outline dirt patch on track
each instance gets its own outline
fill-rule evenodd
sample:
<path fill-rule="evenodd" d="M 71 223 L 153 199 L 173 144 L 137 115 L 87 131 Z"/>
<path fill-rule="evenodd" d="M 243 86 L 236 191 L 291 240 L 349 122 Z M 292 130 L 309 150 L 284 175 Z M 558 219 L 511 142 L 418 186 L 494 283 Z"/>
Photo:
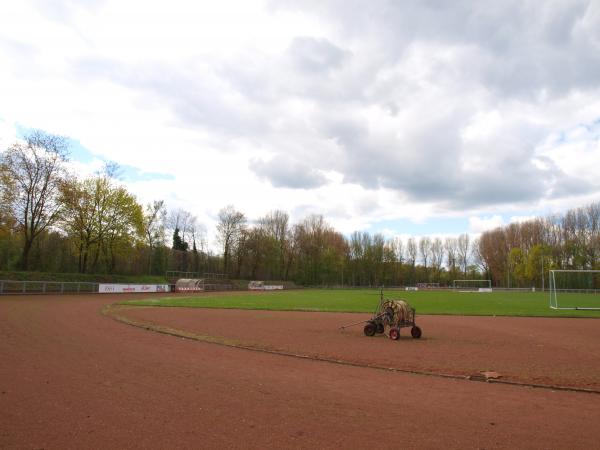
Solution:
<path fill-rule="evenodd" d="M 139 322 L 162 326 L 202 336 L 210 336 L 243 346 L 347 362 L 362 365 L 394 368 L 402 370 L 467 377 L 482 372 L 498 372 L 505 381 L 588 389 L 600 391 L 600 356 L 596 350 L 600 337 L 600 320 L 491 317 L 425 316 L 418 317 L 418 323 L 424 330 L 424 337 L 418 340 L 410 338 L 410 329 L 405 329 L 399 342 L 390 341 L 384 334 L 370 339 L 363 335 L 361 326 L 339 331 L 340 325 L 354 322 L 366 315 L 351 314 L 169 308 L 148 308 L 138 307 L 121 311 L 121 315 Z"/>
<path fill-rule="evenodd" d="M 600 440 L 600 403 L 596 395 L 462 381 L 373 370 L 235 349 L 159 334 L 122 324 L 99 313 L 107 304 L 135 296 L 4 297 L 0 301 L 0 449 L 133 448 L 383 448 L 594 448 Z M 383 338 L 370 340 L 354 330 L 337 338 L 377 345 L 419 345 L 432 341 L 392 343 Z M 434 338 L 433 328 L 423 320 L 425 335 Z M 223 330 L 230 330 L 230 321 L 223 319 Z"/>

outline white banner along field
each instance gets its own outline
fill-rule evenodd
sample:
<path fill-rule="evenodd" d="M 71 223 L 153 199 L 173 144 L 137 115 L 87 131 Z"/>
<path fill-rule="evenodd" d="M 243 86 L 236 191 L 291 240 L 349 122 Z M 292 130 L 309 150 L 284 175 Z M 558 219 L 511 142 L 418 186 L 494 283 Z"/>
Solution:
<path fill-rule="evenodd" d="M 147 284 L 99 284 L 99 293 L 143 293 L 170 292 L 170 288 L 168 284 L 163 285 Z"/>

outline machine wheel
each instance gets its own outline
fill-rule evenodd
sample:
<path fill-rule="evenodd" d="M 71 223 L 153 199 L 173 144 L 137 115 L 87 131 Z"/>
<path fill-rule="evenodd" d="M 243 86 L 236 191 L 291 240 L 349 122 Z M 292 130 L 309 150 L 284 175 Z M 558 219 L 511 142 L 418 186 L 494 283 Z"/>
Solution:
<path fill-rule="evenodd" d="M 381 322 L 377 322 L 376 325 L 376 333 L 381 334 L 383 334 L 385 328 L 383 323 Z"/>
<path fill-rule="evenodd" d="M 413 338 L 417 339 L 421 338 L 422 334 L 422 330 L 417 326 L 413 326 L 411 329 L 411 334 Z"/>
<path fill-rule="evenodd" d="M 389 332 L 389 335 L 390 339 L 394 340 L 398 340 L 400 336 L 400 332 L 399 330 L 395 328 L 391 328 Z"/>
<path fill-rule="evenodd" d="M 364 328 L 364 333 L 365 335 L 370 337 L 375 335 L 376 330 L 376 326 L 374 323 L 370 322 L 366 324 Z"/>

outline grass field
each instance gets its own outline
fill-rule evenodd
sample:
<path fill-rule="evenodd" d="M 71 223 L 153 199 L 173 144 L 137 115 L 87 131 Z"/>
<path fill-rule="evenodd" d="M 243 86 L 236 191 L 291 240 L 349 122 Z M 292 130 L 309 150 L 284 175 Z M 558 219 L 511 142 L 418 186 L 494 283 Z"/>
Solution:
<path fill-rule="evenodd" d="M 334 312 L 357 312 L 372 313 L 379 303 L 379 290 L 297 290 L 266 293 L 259 295 L 252 293 L 233 293 L 227 296 L 220 293 L 216 295 L 206 294 L 196 297 L 137 300 L 121 303 L 130 305 L 149 306 L 242 309 Z M 471 293 L 444 291 L 420 291 L 416 292 L 394 291 L 384 291 L 384 297 L 406 299 L 416 310 L 418 314 L 529 316 L 558 317 L 600 317 L 600 311 L 564 310 L 553 310 L 549 308 L 549 293 L 513 292 Z M 578 299 L 579 305 L 600 306 L 600 295 L 581 294 Z"/>

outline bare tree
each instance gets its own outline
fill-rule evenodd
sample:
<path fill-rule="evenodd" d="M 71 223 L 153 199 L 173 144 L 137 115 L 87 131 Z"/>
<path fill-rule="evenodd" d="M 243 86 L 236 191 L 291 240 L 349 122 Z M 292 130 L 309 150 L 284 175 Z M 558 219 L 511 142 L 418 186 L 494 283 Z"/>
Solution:
<path fill-rule="evenodd" d="M 190 235 L 191 229 L 195 227 L 197 219 L 189 211 L 179 208 L 170 212 L 167 222 L 168 226 L 174 233 L 177 232 L 181 237 L 182 242 L 189 248 Z"/>
<path fill-rule="evenodd" d="M 587 220 L 588 237 L 586 246 L 588 254 L 588 261 L 589 263 L 588 267 L 593 268 L 595 267 L 600 256 L 600 202 L 589 204 L 585 209 Z"/>
<path fill-rule="evenodd" d="M 29 256 L 32 245 L 36 238 L 47 229 L 55 224 L 59 217 L 61 208 L 60 197 L 60 187 L 65 173 L 63 163 L 66 159 L 68 150 L 66 138 L 35 131 L 26 137 L 24 143 L 16 143 L 0 156 L 0 164 L 3 168 L 3 175 L 11 182 L 2 184 L 4 191 L 9 185 L 15 189 L 10 196 L 4 194 L 4 198 L 10 198 L 10 206 L 24 238 L 21 261 L 22 270 L 29 270 Z"/>
<path fill-rule="evenodd" d="M 486 278 L 489 278 L 489 267 L 483 255 L 483 249 L 482 244 L 480 239 L 475 239 L 472 244 L 471 256 L 474 262 L 482 273 L 484 274 Z"/>
<path fill-rule="evenodd" d="M 150 257 L 148 262 L 149 272 L 151 271 L 152 263 L 152 256 L 157 245 L 164 245 L 165 239 L 165 232 L 167 212 L 164 201 L 160 200 L 147 204 L 144 213 L 143 219 L 144 235 L 146 243 L 150 251 Z"/>
<path fill-rule="evenodd" d="M 15 191 L 14 182 L 11 178 L 5 165 L 0 161 L 0 230 L 8 230 L 13 228 L 14 224 L 14 216 L 10 206 L 13 204 Z"/>
<path fill-rule="evenodd" d="M 509 250 L 506 240 L 506 235 L 503 228 L 496 228 L 496 229 L 484 232 L 479 239 L 478 253 L 489 269 L 489 276 L 496 282 L 507 280 L 506 286 L 508 286 L 509 268 Z"/>
<path fill-rule="evenodd" d="M 189 234 L 191 235 L 192 245 L 192 268 L 194 272 L 201 272 L 201 269 L 205 269 L 206 264 L 207 252 L 206 233 L 206 229 L 203 224 L 199 224 L 196 217 L 192 216 L 191 222 L 189 226 Z"/>
<path fill-rule="evenodd" d="M 403 263 L 405 256 L 404 248 L 404 244 L 401 238 L 397 237 L 395 237 L 390 240 L 389 241 L 389 245 L 393 250 L 393 252 L 395 256 L 395 261 L 401 265 Z"/>
<path fill-rule="evenodd" d="M 116 181 L 122 179 L 122 168 L 117 162 L 113 161 L 105 161 L 101 169 L 97 170 L 95 173 L 98 178 L 105 178 L 110 179 Z"/>
<path fill-rule="evenodd" d="M 444 256 L 444 247 L 441 239 L 438 237 L 433 240 L 430 250 L 431 254 L 431 262 L 437 276 L 439 276 L 443 262 Z"/>
<path fill-rule="evenodd" d="M 459 264 L 463 272 L 463 276 L 466 278 L 467 274 L 468 263 L 470 251 L 470 240 L 468 234 L 464 233 L 458 237 L 458 245 L 457 249 Z"/>
<path fill-rule="evenodd" d="M 240 236 L 242 231 L 245 227 L 246 222 L 246 218 L 244 214 L 235 210 L 233 206 L 229 205 L 219 211 L 218 217 L 219 221 L 217 225 L 217 237 L 223 249 L 224 274 L 229 272 L 229 262 L 232 250 Z"/>
<path fill-rule="evenodd" d="M 207 249 L 206 227 L 202 224 L 197 222 L 195 215 L 189 229 L 189 234 L 191 235 L 192 243 L 192 248 L 201 253 L 206 253 Z"/>
<path fill-rule="evenodd" d="M 446 238 L 444 243 L 444 247 L 446 252 L 447 258 L 447 266 L 453 277 L 455 276 L 456 269 L 457 263 L 457 252 L 458 242 L 456 238 Z"/>
<path fill-rule="evenodd" d="M 414 283 L 415 273 L 415 269 L 417 254 L 417 245 L 415 239 L 411 237 L 407 242 L 407 256 L 411 266 L 411 274 L 412 280 Z"/>
<path fill-rule="evenodd" d="M 400 281 L 402 277 L 402 267 L 404 262 L 405 254 L 404 244 L 401 238 L 396 237 L 392 240 L 391 244 L 393 248 L 396 259 L 397 266 L 396 271 L 397 276 Z"/>
<path fill-rule="evenodd" d="M 422 237 L 419 241 L 419 252 L 425 269 L 427 272 L 428 265 L 428 261 L 430 256 L 431 246 L 431 239 L 428 237 Z"/>
<path fill-rule="evenodd" d="M 157 246 L 165 242 L 165 230 L 167 213 L 164 201 L 160 200 L 161 201 L 155 201 L 146 205 L 144 213 L 144 229 L 145 239 L 148 246 L 152 250 Z"/>
<path fill-rule="evenodd" d="M 412 237 L 408 239 L 407 244 L 407 251 L 408 259 L 413 269 L 416 263 L 417 253 L 417 247 L 414 237 L 413 239 Z"/>
<path fill-rule="evenodd" d="M 372 244 L 369 250 L 370 256 L 373 275 L 372 281 L 373 285 L 377 286 L 381 284 L 384 278 L 384 259 L 385 239 L 383 235 L 379 233 L 375 233 L 372 238 Z"/>
<path fill-rule="evenodd" d="M 265 216 L 259 219 L 259 223 L 264 230 L 278 241 L 283 241 L 288 230 L 289 216 L 286 212 L 279 210 L 275 210 L 270 212 Z"/>

